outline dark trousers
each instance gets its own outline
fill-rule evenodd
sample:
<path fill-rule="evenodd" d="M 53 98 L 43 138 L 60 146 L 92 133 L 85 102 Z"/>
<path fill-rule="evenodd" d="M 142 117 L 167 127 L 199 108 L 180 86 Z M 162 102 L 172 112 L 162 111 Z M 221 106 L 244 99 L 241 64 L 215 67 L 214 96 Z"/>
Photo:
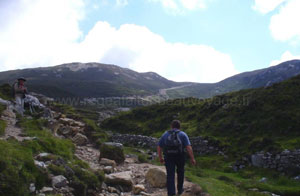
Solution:
<path fill-rule="evenodd" d="M 167 184 L 168 196 L 176 195 L 175 188 L 175 168 L 177 168 L 177 190 L 180 195 L 183 191 L 184 175 L 184 173 L 185 157 L 182 155 L 174 157 L 165 157 L 165 163 L 167 174 Z"/>

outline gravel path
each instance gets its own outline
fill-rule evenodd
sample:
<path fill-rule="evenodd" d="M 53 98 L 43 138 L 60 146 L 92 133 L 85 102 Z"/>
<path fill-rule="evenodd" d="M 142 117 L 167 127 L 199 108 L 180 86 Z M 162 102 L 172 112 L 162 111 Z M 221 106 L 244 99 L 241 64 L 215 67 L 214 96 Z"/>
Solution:
<path fill-rule="evenodd" d="M 116 172 L 131 171 L 134 184 L 142 184 L 145 186 L 146 190 L 147 193 L 152 196 L 165 196 L 167 195 L 166 188 L 163 189 L 155 188 L 150 187 L 148 183 L 146 183 L 145 178 L 145 176 L 148 170 L 152 168 L 159 168 L 163 170 L 165 170 L 165 166 L 158 166 L 147 163 L 137 163 L 137 159 L 132 157 L 130 158 L 126 158 L 124 164 L 116 166 Z M 90 145 L 86 146 L 77 146 L 76 149 L 75 155 L 82 160 L 88 163 L 92 169 L 97 169 L 101 168 L 101 167 L 98 162 L 100 154 L 98 150 L 94 148 Z M 184 189 L 186 190 L 190 190 L 193 184 L 193 183 L 189 182 L 185 179 L 184 185 Z M 131 195 L 131 193 L 123 193 L 123 196 L 127 196 Z"/>

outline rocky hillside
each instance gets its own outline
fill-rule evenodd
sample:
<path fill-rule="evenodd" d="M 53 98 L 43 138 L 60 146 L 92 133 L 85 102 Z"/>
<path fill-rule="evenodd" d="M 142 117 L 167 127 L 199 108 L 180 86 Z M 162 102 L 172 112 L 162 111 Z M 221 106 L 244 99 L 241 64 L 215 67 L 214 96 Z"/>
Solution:
<path fill-rule="evenodd" d="M 0 72 L 0 83 L 13 83 L 16 78 L 22 76 L 28 79 L 28 86 L 30 90 L 37 93 L 41 93 L 47 96 L 55 98 L 60 97 L 82 97 L 86 98 L 95 97 L 117 97 L 137 95 L 146 95 L 157 94 L 160 89 L 182 85 L 182 83 L 178 83 L 168 80 L 153 72 L 141 73 L 136 72 L 129 69 L 123 68 L 117 66 L 97 63 L 72 63 L 68 64 L 65 64 L 52 67 L 29 69 Z"/>
<path fill-rule="evenodd" d="M 195 84 L 183 88 L 175 89 L 168 90 L 167 93 L 170 97 L 175 98 L 193 97 L 204 98 L 208 98 L 229 92 L 237 91 L 242 89 L 246 89 L 262 87 L 266 87 L 271 85 L 282 81 L 297 75 L 300 74 L 300 60 L 295 60 L 291 61 L 285 62 L 278 65 L 263 69 L 249 72 L 245 72 L 231 77 L 217 83 L 205 84 Z"/>
<path fill-rule="evenodd" d="M 141 150 L 123 147 L 120 143 L 107 142 L 107 134 L 100 129 L 96 124 L 98 117 L 96 112 L 76 109 L 66 105 L 61 105 L 46 97 L 42 97 L 38 100 L 32 96 L 30 104 L 34 105 L 35 110 L 32 114 L 27 108 L 24 118 L 15 113 L 14 104 L 6 98 L 9 86 L 5 85 L 0 87 L 0 192 L 0 196 L 27 196 L 31 195 L 44 196 L 48 195 L 75 196 L 128 196 L 132 195 L 161 196 L 166 195 L 166 172 L 164 166 L 157 166 L 150 163 L 156 159 L 156 155 L 149 150 Z M 197 195 L 202 196 L 210 196 L 196 184 L 186 181 L 185 186 L 185 196 Z M 154 155 L 148 158 L 148 152 Z"/>

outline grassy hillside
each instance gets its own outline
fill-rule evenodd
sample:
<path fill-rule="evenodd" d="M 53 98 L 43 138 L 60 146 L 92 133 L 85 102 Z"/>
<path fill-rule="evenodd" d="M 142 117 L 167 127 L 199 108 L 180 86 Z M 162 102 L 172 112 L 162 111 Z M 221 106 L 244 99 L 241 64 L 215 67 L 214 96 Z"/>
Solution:
<path fill-rule="evenodd" d="M 178 119 L 182 121 L 182 130 L 186 131 L 190 136 L 206 136 L 220 141 L 222 145 L 227 146 L 230 151 L 240 154 L 244 154 L 261 150 L 277 151 L 287 148 L 289 149 L 300 148 L 300 76 L 298 76 L 283 82 L 279 83 L 267 88 L 262 88 L 247 90 L 226 94 L 209 99 L 201 100 L 192 98 L 180 99 L 169 101 L 159 104 L 136 109 L 107 120 L 102 123 L 102 128 L 116 132 L 125 133 L 144 134 L 159 137 L 163 132 L 169 128 L 170 122 L 174 119 Z"/>
<path fill-rule="evenodd" d="M 290 78 L 299 74 L 300 74 L 300 60 L 293 60 L 291 61 L 284 62 L 278 65 L 267 68 L 243 73 L 235 75 L 219 82 L 215 83 L 208 84 L 202 83 L 195 84 L 191 86 L 176 89 L 168 90 L 167 93 L 170 97 L 175 98 L 195 97 L 200 98 L 209 98 L 218 95 L 243 89 L 257 88 L 260 87 L 269 86 L 272 84 L 277 83 Z"/>
<path fill-rule="evenodd" d="M 186 131 L 190 136 L 204 136 L 212 140 L 217 140 L 221 145 L 226 146 L 228 157 L 217 155 L 197 156 L 197 164 L 195 168 L 188 164 L 186 168 L 186 175 L 189 180 L 198 184 L 212 196 L 264 196 L 263 191 L 267 191 L 284 196 L 295 196 L 300 195 L 300 182 L 283 175 L 276 171 L 266 169 L 251 167 L 246 168 L 235 173 L 231 167 L 241 156 L 250 154 L 261 150 L 274 151 L 280 151 L 284 149 L 291 149 L 300 148 L 300 75 L 293 78 L 266 88 L 261 88 L 241 91 L 203 100 L 191 98 L 173 100 L 159 104 L 141 108 L 133 109 L 132 111 L 123 113 L 118 116 L 108 119 L 101 124 L 103 129 L 124 133 L 142 134 L 160 137 L 163 132 L 168 129 L 170 122 L 174 119 L 179 119 L 182 123 L 182 130 Z M 263 183 L 259 182 L 263 177 L 268 180 Z M 251 191 L 251 188 L 258 191 Z"/>

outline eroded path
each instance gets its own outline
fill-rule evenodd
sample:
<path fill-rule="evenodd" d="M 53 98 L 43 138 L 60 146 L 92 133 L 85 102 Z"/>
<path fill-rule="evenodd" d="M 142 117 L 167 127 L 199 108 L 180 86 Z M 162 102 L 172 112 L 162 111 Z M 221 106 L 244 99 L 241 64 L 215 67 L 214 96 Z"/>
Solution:
<path fill-rule="evenodd" d="M 152 168 L 158 168 L 165 171 L 165 167 L 163 166 L 157 166 L 152 164 L 146 163 L 138 163 L 137 158 L 135 157 L 130 157 L 128 155 L 126 159 L 124 163 L 125 164 L 119 165 L 115 168 L 115 172 L 124 172 L 128 171 L 131 173 L 131 177 L 134 184 L 144 185 L 145 189 L 145 195 L 154 196 L 165 196 L 167 195 L 166 188 L 153 188 L 146 182 L 145 177 L 148 170 Z M 99 151 L 91 146 L 92 145 L 87 145 L 89 146 L 76 147 L 76 151 L 75 153 L 77 157 L 86 162 L 89 163 L 90 167 L 94 169 L 98 169 L 101 168 L 101 167 L 98 160 L 100 155 Z M 184 189 L 188 192 L 194 184 L 185 180 L 184 185 Z M 121 195 L 125 196 L 129 196 L 133 194 L 131 193 L 122 193 Z M 110 196 L 117 195 L 114 193 L 105 193 L 105 195 Z"/>

